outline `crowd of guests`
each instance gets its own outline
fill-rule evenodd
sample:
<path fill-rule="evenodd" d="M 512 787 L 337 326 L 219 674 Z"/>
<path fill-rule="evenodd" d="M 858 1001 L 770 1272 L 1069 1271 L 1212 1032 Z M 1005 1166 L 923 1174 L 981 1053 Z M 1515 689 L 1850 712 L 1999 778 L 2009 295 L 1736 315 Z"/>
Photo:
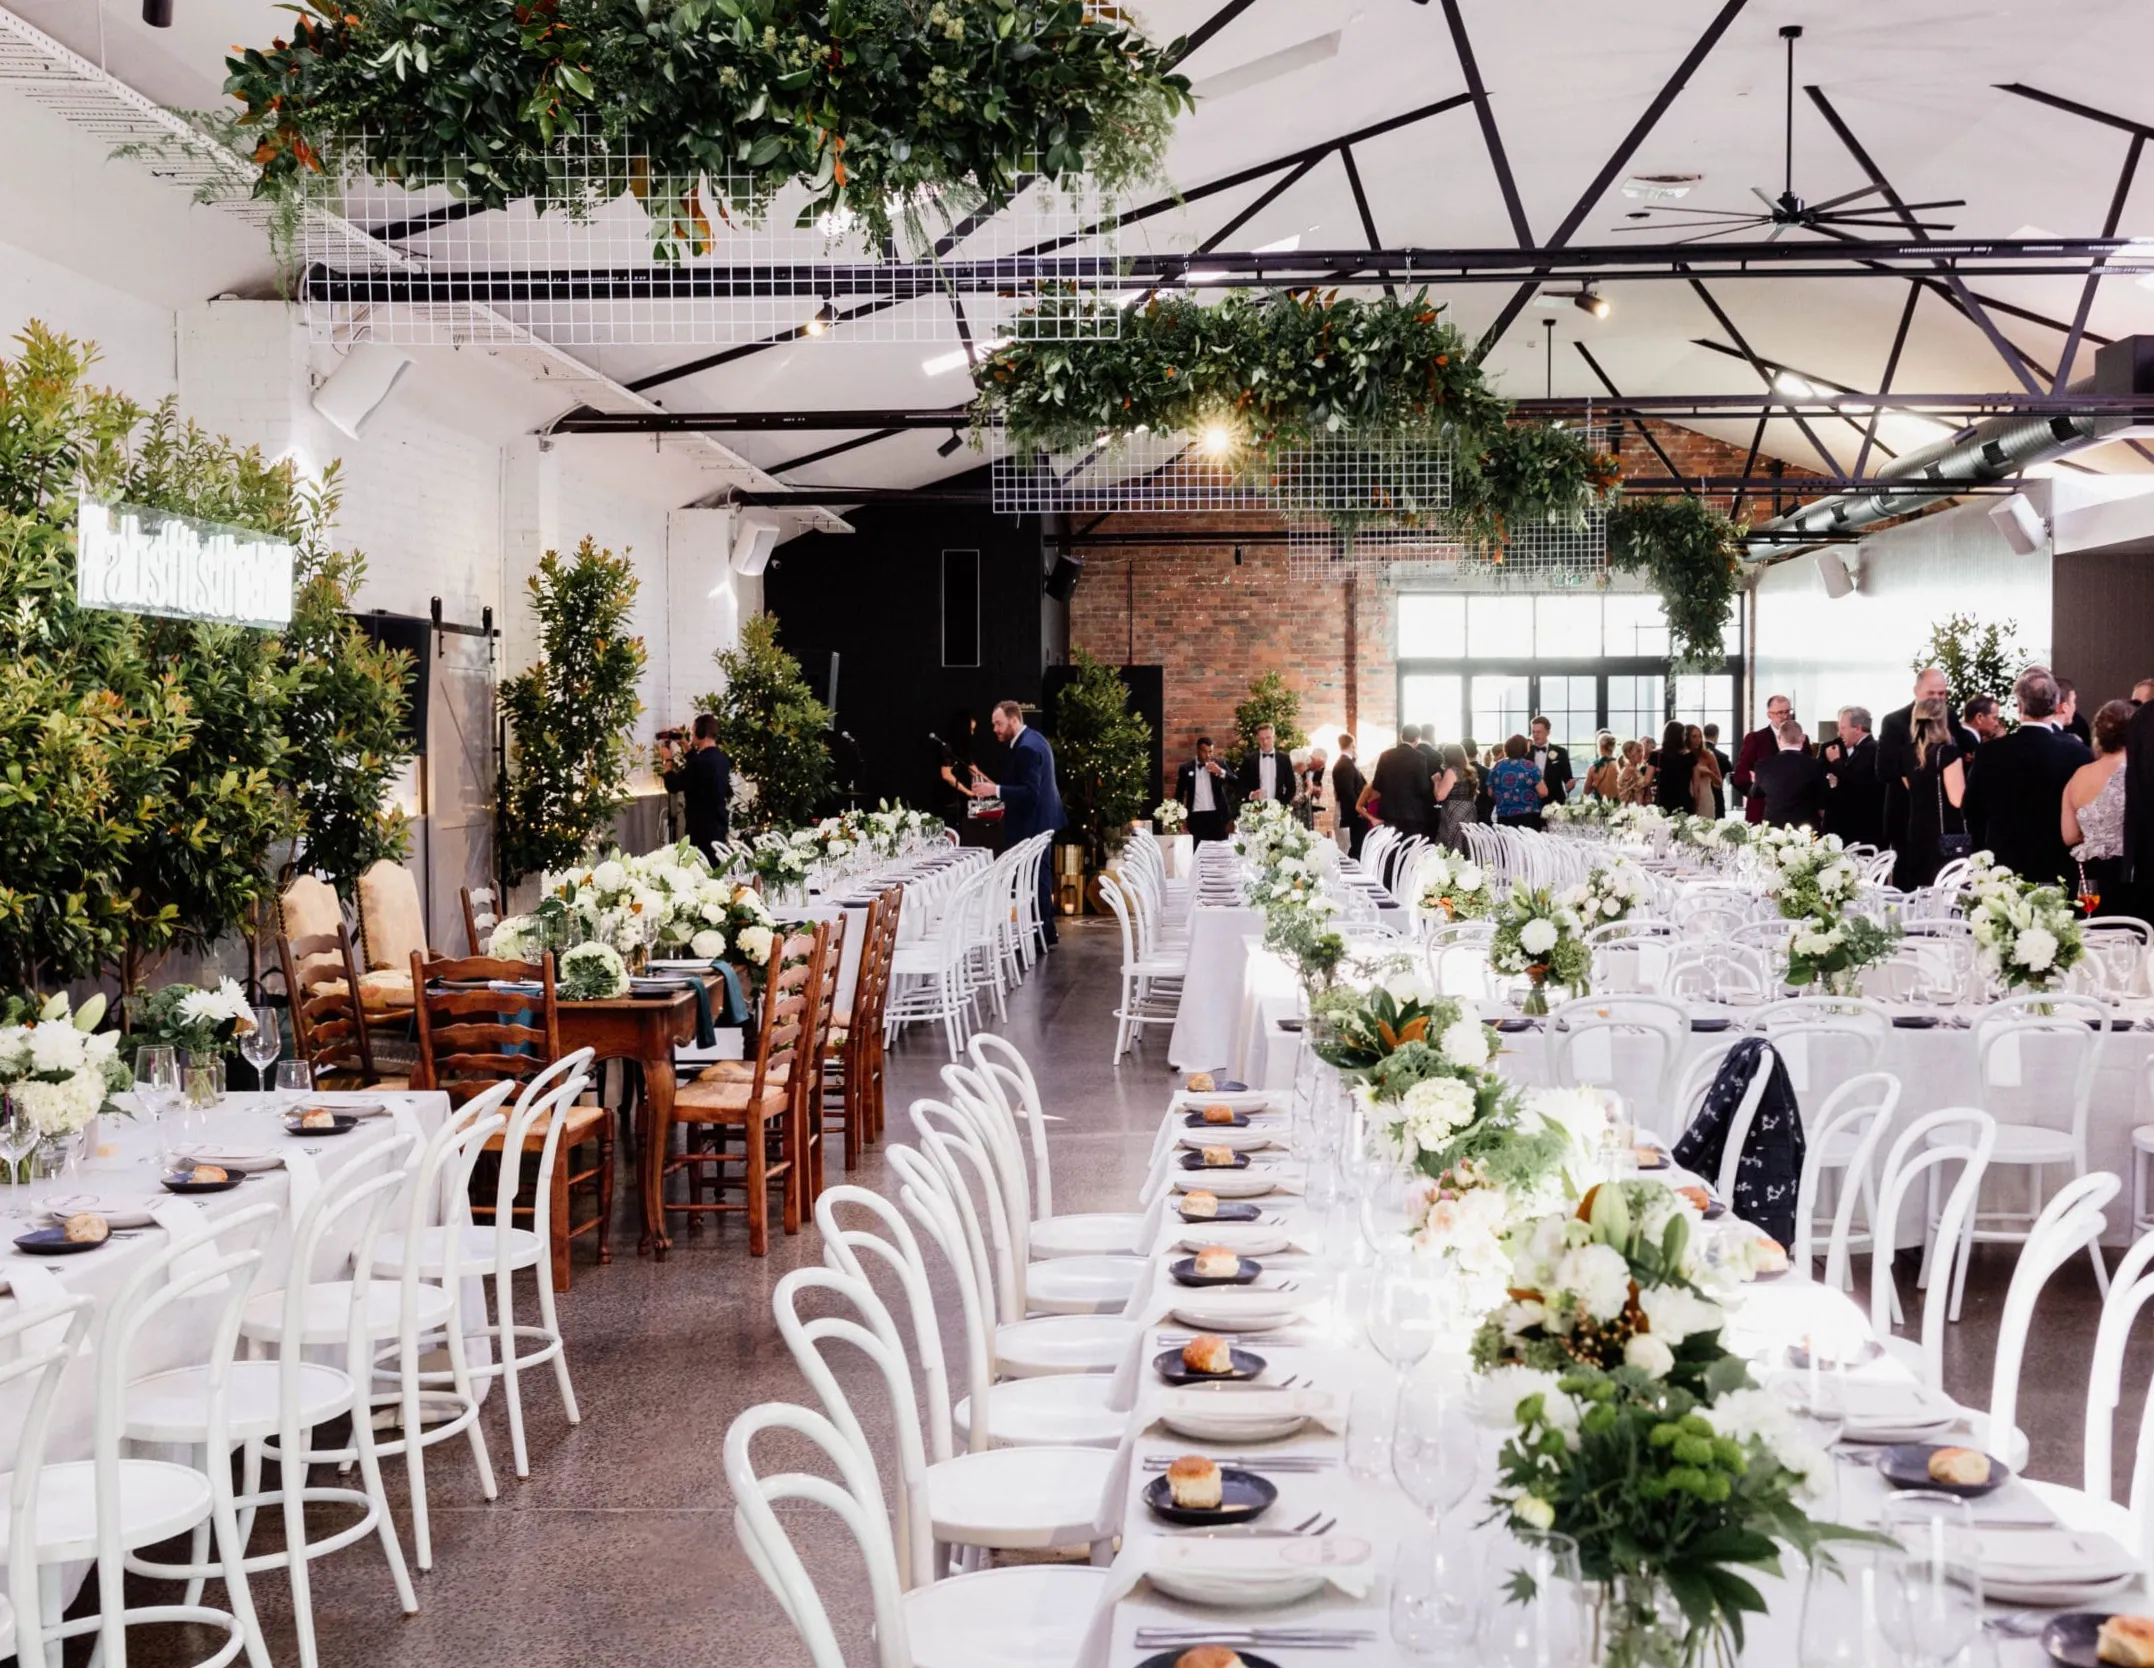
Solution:
<path fill-rule="evenodd" d="M 1876 723 L 1865 706 L 1838 708 L 1829 737 L 1814 741 L 1783 694 L 1767 698 L 1765 724 L 1741 737 L 1732 756 L 1722 748 L 1719 725 L 1670 722 L 1656 743 L 1601 732 L 1581 774 L 1543 716 L 1498 747 L 1436 742 L 1410 723 L 1365 773 L 1351 736 L 1340 736 L 1336 761 L 1317 748 L 1298 763 L 1276 750 L 1269 726 L 1233 770 L 1216 759 L 1208 737 L 1179 771 L 1176 790 L 1198 840 L 1227 837 L 1235 805 L 1254 799 L 1277 799 L 1309 814 L 1326 805 L 1353 855 L 1378 823 L 1464 850 L 1463 825 L 1477 821 L 1538 828 L 1549 804 L 1586 797 L 1717 817 L 1738 814 L 1753 823 L 1812 826 L 1849 843 L 1894 851 L 1894 884 L 1909 890 L 1930 883 L 1952 859 L 1983 849 L 2019 873 L 2075 891 L 2093 913 L 2146 916 L 2154 898 L 2154 677 L 2084 715 L 2072 681 L 2039 664 L 2022 672 L 2012 693 L 2010 722 L 1996 698 L 1976 695 L 1953 709 L 1944 672 L 1932 666 L 1918 674 L 1910 701 Z"/>

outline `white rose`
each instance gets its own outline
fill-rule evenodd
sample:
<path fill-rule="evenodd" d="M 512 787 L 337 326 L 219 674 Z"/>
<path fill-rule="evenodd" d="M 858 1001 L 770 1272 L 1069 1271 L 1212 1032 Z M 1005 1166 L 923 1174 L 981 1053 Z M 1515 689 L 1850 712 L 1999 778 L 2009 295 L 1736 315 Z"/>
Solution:
<path fill-rule="evenodd" d="M 76 1071 L 85 1063 L 85 1044 L 83 1035 L 66 1020 L 40 1021 L 29 1032 L 29 1051 L 32 1070 L 40 1073 Z"/>
<path fill-rule="evenodd" d="M 1558 934 L 1555 924 L 1546 917 L 1537 917 L 1528 921 L 1520 931 L 1519 940 L 1522 948 L 1530 955 L 1541 955 L 1551 950 L 1557 942 Z"/>
<path fill-rule="evenodd" d="M 1559 1289 L 1573 1293 L 1586 1313 L 1598 1321 L 1606 1322 L 1621 1314 L 1629 1299 L 1630 1268 L 1623 1255 L 1608 1245 L 1590 1244 L 1565 1252 L 1556 1263 L 1555 1282 Z"/>
<path fill-rule="evenodd" d="M 740 930 L 736 935 L 736 947 L 754 964 L 760 966 L 767 965 L 772 953 L 774 935 L 770 928 L 759 925 L 751 925 Z"/>
<path fill-rule="evenodd" d="M 1681 1287 L 1673 1286 L 1651 1286 L 1641 1290 L 1639 1302 L 1653 1334 L 1672 1341 L 1678 1341 L 1696 1334 L 1718 1331 L 1724 1323 L 1724 1314 L 1718 1306 Z"/>
<path fill-rule="evenodd" d="M 694 955 L 701 958 L 714 959 L 724 954 L 726 943 L 723 933 L 715 930 L 704 930 L 694 934 L 690 941 L 690 947 Z"/>
<path fill-rule="evenodd" d="M 116 1058 L 120 1036 L 116 1031 L 90 1034 L 85 1040 L 85 1051 L 87 1062 L 91 1065 L 100 1067 Z"/>
<path fill-rule="evenodd" d="M 1461 892 L 1475 892 L 1481 889 L 1483 882 L 1483 875 L 1478 866 L 1471 863 L 1462 863 L 1453 872 L 1454 889 Z"/>
<path fill-rule="evenodd" d="M 619 891 L 627 885 L 628 876 L 625 867 L 618 861 L 608 860 L 597 865 L 591 876 L 591 883 L 601 891 L 609 893 Z"/>
<path fill-rule="evenodd" d="M 1417 974 L 1409 971 L 1403 971 L 1393 975 L 1385 981 L 1383 988 L 1400 1005 L 1416 1002 L 1427 1004 L 1434 1001 L 1436 994 L 1430 985 Z"/>
<path fill-rule="evenodd" d="M 1825 954 L 1834 947 L 1835 940 L 1829 933 L 1812 931 L 1796 935 L 1793 947 L 1797 953 L 1812 956 Z"/>
<path fill-rule="evenodd" d="M 1444 1029 L 1439 1040 L 1439 1050 L 1446 1061 L 1464 1068 L 1477 1069 L 1484 1067 L 1488 1059 L 1488 1042 L 1484 1027 L 1476 1020 L 1460 1019 Z"/>
<path fill-rule="evenodd" d="M 1528 1091 L 1522 1108 L 1521 1127 L 1523 1133 L 1534 1134 L 1547 1122 L 1565 1129 L 1578 1146 L 1589 1149 L 1597 1143 L 1607 1128 L 1607 1109 L 1601 1091 L 1591 1088 L 1539 1088 Z M 1530 1116 L 1532 1127 L 1526 1128 L 1526 1121 Z"/>
<path fill-rule="evenodd" d="M 1624 1358 L 1626 1364 L 1644 1371 L 1653 1378 L 1664 1378 L 1674 1365 L 1674 1354 L 1670 1346 L 1659 1337 L 1650 1333 L 1640 1333 L 1633 1336 L 1625 1345 Z"/>
<path fill-rule="evenodd" d="M 2033 925 L 2021 931 L 2014 946 L 2013 959 L 2035 972 L 2045 971 L 2054 964 L 2058 949 L 2058 940 L 2050 931 Z"/>

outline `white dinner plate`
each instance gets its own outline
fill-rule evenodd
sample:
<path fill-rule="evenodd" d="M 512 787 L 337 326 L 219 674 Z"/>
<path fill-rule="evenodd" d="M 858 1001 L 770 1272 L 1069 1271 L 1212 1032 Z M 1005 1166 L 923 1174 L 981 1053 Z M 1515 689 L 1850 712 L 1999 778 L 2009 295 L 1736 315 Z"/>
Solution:
<path fill-rule="evenodd" d="M 282 1165 L 281 1151 L 267 1148 L 249 1147 L 218 1148 L 206 1147 L 197 1150 L 189 1156 L 194 1164 L 212 1164 L 231 1172 L 252 1172 L 269 1170 Z"/>
<path fill-rule="evenodd" d="M 1178 1142 L 1182 1148 L 1197 1151 L 1207 1146 L 1217 1146 L 1236 1151 L 1249 1151 L 1270 1145 L 1278 1132 L 1263 1127 L 1239 1127 L 1220 1125 L 1198 1130 L 1186 1130 L 1179 1135 Z"/>
<path fill-rule="evenodd" d="M 1265 1540 L 1196 1537 L 1161 1544 L 1153 1549 L 1145 1571 L 1149 1584 L 1164 1595 L 1207 1607 L 1268 1609 L 1290 1604 L 1321 1591 L 1329 1582 L 1323 1567 L 1365 1564 L 1375 1550 L 1368 1541 L 1346 1536 L 1326 1536 L 1321 1539 Z"/>
<path fill-rule="evenodd" d="M 1243 1199 L 1257 1197 L 1272 1192 L 1278 1178 L 1275 1172 L 1256 1169 L 1204 1169 L 1185 1171 L 1176 1166 L 1172 1177 L 1173 1185 L 1178 1192 L 1206 1191 L 1221 1199 Z"/>
<path fill-rule="evenodd" d="M 1176 1244 L 1178 1249 L 1196 1253 L 1213 1245 L 1227 1248 L 1246 1258 L 1260 1258 L 1284 1252 L 1292 1241 L 1284 1230 L 1261 1223 L 1226 1223 L 1190 1226 Z"/>
<path fill-rule="evenodd" d="M 1299 1294 L 1287 1294 L 1258 1287 L 1195 1289 L 1179 1297 L 1171 1313 L 1175 1321 L 1203 1332 L 1251 1332 L 1277 1329 L 1296 1320 L 1303 1309 Z"/>
<path fill-rule="evenodd" d="M 84 1193 L 53 1199 L 45 1208 L 45 1215 L 55 1222 L 62 1222 L 71 1215 L 87 1212 L 102 1216 L 111 1229 L 134 1229 L 153 1225 L 151 1207 L 155 1201 L 145 1198 L 123 1199 Z"/>
<path fill-rule="evenodd" d="M 2077 1608 L 2130 1587 L 2137 1578 L 2135 1574 L 2127 1573 L 2084 1583 L 2064 1585 L 2030 1585 L 1984 1576 L 1982 1585 L 1985 1601 L 2043 1609 Z"/>
<path fill-rule="evenodd" d="M 1170 1110 L 1178 1114 L 1199 1110 L 1208 1105 L 1224 1105 L 1241 1112 L 1263 1111 L 1281 1103 L 1283 1097 L 1274 1092 L 1259 1090 L 1225 1091 L 1192 1091 L 1185 1089 L 1176 1092 Z"/>

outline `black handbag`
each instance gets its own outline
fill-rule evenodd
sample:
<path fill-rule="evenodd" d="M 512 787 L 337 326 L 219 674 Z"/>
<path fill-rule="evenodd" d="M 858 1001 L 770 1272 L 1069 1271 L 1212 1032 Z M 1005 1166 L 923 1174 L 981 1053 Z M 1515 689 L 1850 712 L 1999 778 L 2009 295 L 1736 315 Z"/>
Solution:
<path fill-rule="evenodd" d="M 1937 853 L 1941 862 L 1947 863 L 1971 857 L 1973 850 L 1972 836 L 1965 830 L 1964 815 L 1962 811 L 1962 830 L 1956 833 L 1945 832 L 1944 825 L 1945 802 L 1942 797 L 1941 768 L 1936 785 L 1940 829 L 1937 839 Z"/>

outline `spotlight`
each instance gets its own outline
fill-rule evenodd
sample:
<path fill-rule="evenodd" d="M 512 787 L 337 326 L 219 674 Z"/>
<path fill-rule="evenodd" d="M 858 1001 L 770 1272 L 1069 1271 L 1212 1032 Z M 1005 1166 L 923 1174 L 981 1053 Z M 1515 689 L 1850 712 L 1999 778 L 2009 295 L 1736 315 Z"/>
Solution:
<path fill-rule="evenodd" d="M 2011 550 L 2018 555 L 2033 555 L 2040 551 L 2049 538 L 2050 528 L 2025 494 L 2016 493 L 1989 507 L 1987 514 Z"/>
<path fill-rule="evenodd" d="M 1605 319 L 1611 313 L 1611 304 L 1608 299 L 1589 287 L 1584 287 L 1572 298 L 1574 306 L 1597 319 Z"/>
<path fill-rule="evenodd" d="M 953 430 L 946 440 L 938 445 L 936 449 L 939 456 L 946 458 L 954 454 L 963 444 L 962 431 Z"/>
<path fill-rule="evenodd" d="M 174 20 L 174 0 L 143 0 L 142 17 L 145 24 L 157 28 L 170 28 Z"/>
<path fill-rule="evenodd" d="M 837 315 L 832 304 L 826 301 L 817 310 L 804 327 L 807 334 L 811 336 L 820 337 L 837 321 Z"/>
<path fill-rule="evenodd" d="M 1233 564 L 1238 567 L 1244 564 L 1244 548 L 1238 544 L 1233 547 L 1232 556 Z"/>
<path fill-rule="evenodd" d="M 1225 424 L 1214 423 L 1206 426 L 1202 434 L 1202 446 L 1205 453 L 1212 458 L 1222 458 L 1232 450 L 1234 439 L 1232 432 Z"/>

